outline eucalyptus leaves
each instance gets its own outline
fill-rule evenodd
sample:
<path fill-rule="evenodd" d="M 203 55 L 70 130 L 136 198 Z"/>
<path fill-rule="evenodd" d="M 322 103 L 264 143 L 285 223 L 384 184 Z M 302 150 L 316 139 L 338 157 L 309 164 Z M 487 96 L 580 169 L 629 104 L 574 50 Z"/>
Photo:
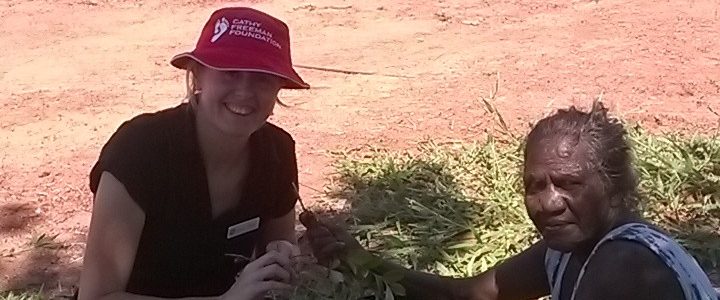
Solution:
<path fill-rule="evenodd" d="M 405 289 L 399 282 L 404 274 L 400 271 L 379 272 L 378 267 L 383 263 L 380 259 L 365 251 L 352 251 L 343 259 L 338 259 L 332 262 L 330 266 L 324 266 L 317 264 L 305 265 L 299 273 L 299 283 L 288 298 L 302 300 L 307 299 L 328 300 L 332 299 L 347 300 L 372 299 L 381 300 L 397 299 L 396 296 L 405 296 Z"/>

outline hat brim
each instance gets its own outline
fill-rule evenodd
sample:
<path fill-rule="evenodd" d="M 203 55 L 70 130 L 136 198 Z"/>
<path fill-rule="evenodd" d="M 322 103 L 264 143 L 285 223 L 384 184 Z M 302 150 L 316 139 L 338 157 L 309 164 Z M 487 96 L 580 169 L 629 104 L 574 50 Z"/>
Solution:
<path fill-rule="evenodd" d="M 228 56 L 229 50 L 213 50 L 199 51 L 195 51 L 182 53 L 173 57 L 170 62 L 174 67 L 181 69 L 186 69 L 190 61 L 195 61 L 206 67 L 220 71 L 244 71 L 265 73 L 284 78 L 286 83 L 283 87 L 290 89 L 306 89 L 310 88 L 291 66 L 283 66 L 272 60 L 266 58 L 266 55 L 255 55 L 246 52 L 241 55 L 233 54 Z"/>

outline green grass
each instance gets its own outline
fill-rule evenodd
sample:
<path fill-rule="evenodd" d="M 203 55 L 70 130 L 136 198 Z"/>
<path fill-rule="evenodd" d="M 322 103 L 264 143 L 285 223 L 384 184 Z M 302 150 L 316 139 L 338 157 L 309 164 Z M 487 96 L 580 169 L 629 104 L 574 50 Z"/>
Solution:
<path fill-rule="evenodd" d="M 367 151 L 341 154 L 336 164 L 338 179 L 331 196 L 348 200 L 353 219 L 351 229 L 362 243 L 385 257 L 414 268 L 451 276 L 467 276 L 481 272 L 525 248 L 539 238 L 524 209 L 521 185 L 521 141 L 517 138 L 508 142 L 491 138 L 484 142 L 439 144 L 428 141 L 411 151 L 395 152 L 373 149 Z M 629 134 L 636 156 L 635 165 L 641 180 L 642 206 L 646 217 L 666 230 L 690 251 L 706 270 L 717 270 L 720 264 L 720 140 L 710 137 L 685 137 L 678 135 L 651 135 L 635 127 Z"/>
<path fill-rule="evenodd" d="M 36 292 L 26 291 L 18 294 L 13 292 L 0 292 L 0 300 L 42 300 L 46 299 L 42 296 L 40 292 Z"/>

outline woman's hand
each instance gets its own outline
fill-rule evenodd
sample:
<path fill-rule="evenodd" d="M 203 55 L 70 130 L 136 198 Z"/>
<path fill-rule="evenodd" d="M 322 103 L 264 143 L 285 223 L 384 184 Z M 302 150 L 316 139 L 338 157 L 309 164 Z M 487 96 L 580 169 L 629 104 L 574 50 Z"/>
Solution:
<path fill-rule="evenodd" d="M 287 257 L 291 259 L 300 255 L 301 253 L 300 248 L 296 245 L 288 241 L 284 240 L 277 240 L 269 242 L 266 248 L 266 251 L 275 251 L 279 252 L 282 256 Z"/>
<path fill-rule="evenodd" d="M 224 294 L 218 299 L 223 300 L 252 300 L 261 299 L 270 291 L 274 291 L 287 290 L 291 288 L 290 282 L 292 281 L 292 267 L 290 261 L 293 251 L 292 244 L 288 242 L 291 246 L 286 245 L 282 242 L 274 243 L 270 243 L 267 248 L 269 249 L 264 255 L 246 265 L 244 269 L 237 275 L 235 284 Z M 274 249 L 276 246 L 280 251 Z"/>
<path fill-rule="evenodd" d="M 293 284 L 299 275 L 299 273 L 303 260 L 298 258 L 302 257 L 300 248 L 296 245 L 288 241 L 284 240 L 276 240 L 269 243 L 266 247 L 266 252 L 275 251 L 279 253 L 283 257 L 287 257 L 290 262 L 290 266 L 291 279 L 290 284 Z"/>

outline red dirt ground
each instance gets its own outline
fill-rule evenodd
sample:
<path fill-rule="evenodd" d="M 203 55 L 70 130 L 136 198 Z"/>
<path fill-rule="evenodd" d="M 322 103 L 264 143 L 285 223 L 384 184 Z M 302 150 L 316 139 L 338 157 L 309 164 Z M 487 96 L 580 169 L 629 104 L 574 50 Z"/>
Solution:
<path fill-rule="evenodd" d="M 490 96 L 498 73 L 500 89 L 494 102 L 512 128 L 523 133 L 529 122 L 554 109 L 573 104 L 586 107 L 600 92 L 614 113 L 658 131 L 712 132 L 718 129 L 720 106 L 720 0 L 661 1 L 573 0 L 556 4 L 535 0 L 462 1 L 458 0 L 307 1 L 275 0 L 240 3 L 258 7 L 287 21 L 292 31 L 296 64 L 370 72 L 376 75 L 353 75 L 304 69 L 298 70 L 315 89 L 283 92 L 282 97 L 293 108 L 279 108 L 271 119 L 296 136 L 301 180 L 305 200 L 321 198 L 317 191 L 327 184 L 331 151 L 372 145 L 400 149 L 429 137 L 438 140 L 479 140 L 494 127 L 492 116 L 484 111 L 480 98 Z M 121 122 L 137 114 L 177 105 L 183 96 L 184 74 L 168 65 L 170 56 L 193 47 L 200 29 L 212 10 L 226 4 L 212 1 L 154 1 L 90 0 L 29 1 L 7 0 L 0 4 L 0 86 L 2 113 L 0 117 L 0 143 L 2 147 L 0 182 L 0 290 L 40 286 L 61 291 L 77 282 L 91 206 L 87 175 L 105 141 Z M 28 243 L 42 234 L 59 236 L 54 240 L 66 246 L 58 250 L 28 247 Z"/>

